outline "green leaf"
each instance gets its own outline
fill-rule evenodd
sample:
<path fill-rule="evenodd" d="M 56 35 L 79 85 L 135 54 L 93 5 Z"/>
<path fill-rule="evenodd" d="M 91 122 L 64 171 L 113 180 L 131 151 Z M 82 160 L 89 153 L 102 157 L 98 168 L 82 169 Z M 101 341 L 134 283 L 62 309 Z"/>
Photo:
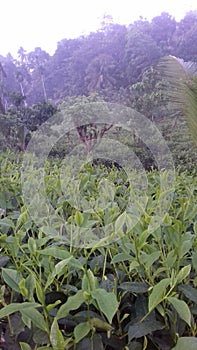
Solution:
<path fill-rule="evenodd" d="M 188 266 L 184 266 L 179 272 L 176 277 L 176 283 L 178 284 L 182 282 L 190 273 L 191 269 L 191 265 L 186 265 Z"/>
<path fill-rule="evenodd" d="M 110 183 L 108 179 L 106 178 L 102 178 L 99 183 L 99 189 L 98 187 L 100 197 L 101 197 L 104 203 L 106 202 L 104 201 L 112 202 L 114 200 L 115 192 L 114 184 Z"/>
<path fill-rule="evenodd" d="M 94 275 L 90 269 L 87 270 L 87 275 L 89 283 L 90 289 L 92 291 L 94 291 L 95 287 L 96 289 L 97 279 Z"/>
<path fill-rule="evenodd" d="M 42 306 L 41 305 L 37 303 L 29 302 L 25 302 L 21 303 L 13 303 L 8 305 L 4 307 L 0 310 L 0 318 L 3 318 L 9 316 L 9 315 L 19 311 L 28 309 L 38 307 Z"/>
<path fill-rule="evenodd" d="M 171 349 L 174 350 L 186 350 L 184 349 L 192 350 L 196 350 L 197 348 L 197 338 L 193 337 L 180 337 L 177 342 L 176 346 Z"/>
<path fill-rule="evenodd" d="M 100 350 L 104 350 L 104 346 L 103 344 L 102 337 L 97 333 L 95 333 L 92 339 L 92 345 L 91 350 L 93 349 Z M 86 350 L 88 350 L 87 348 Z"/>
<path fill-rule="evenodd" d="M 144 253 L 141 255 L 141 259 L 144 264 L 145 264 L 147 268 L 150 268 L 153 264 L 155 261 L 159 259 L 161 253 L 160 251 L 156 251 L 156 252 L 151 253 L 153 254 L 148 254 Z"/>
<path fill-rule="evenodd" d="M 60 278 L 60 275 L 64 273 L 65 266 L 67 266 L 69 261 L 72 259 L 72 256 L 69 257 L 63 260 L 56 264 L 54 269 L 51 274 L 50 274 L 48 278 L 45 286 L 45 290 L 49 287 L 54 280 L 57 275 L 59 275 Z"/>
<path fill-rule="evenodd" d="M 100 350 L 104 350 L 104 346 L 103 344 L 102 337 L 96 333 L 97 334 L 94 334 L 93 338 L 86 337 L 81 340 L 77 345 L 77 350 L 94 350 L 92 349 Z"/>
<path fill-rule="evenodd" d="M 77 225 L 77 226 L 81 227 L 83 223 L 83 216 L 80 211 L 76 211 L 75 216 L 74 218 Z"/>
<path fill-rule="evenodd" d="M 6 284 L 12 289 L 17 292 L 20 292 L 19 283 L 22 278 L 22 276 L 15 270 L 7 268 L 2 268 L 2 277 Z"/>
<path fill-rule="evenodd" d="M 46 306 L 46 310 L 49 312 L 53 309 L 57 307 L 55 306 L 59 306 L 57 305 L 61 304 L 61 300 L 57 300 L 57 301 L 53 303 Z"/>
<path fill-rule="evenodd" d="M 133 260 L 133 257 L 130 255 L 126 253 L 120 253 L 116 255 L 115 255 L 111 261 L 113 263 L 117 263 L 127 261 Z"/>
<path fill-rule="evenodd" d="M 76 343 L 77 343 L 87 335 L 90 331 L 91 330 L 91 326 L 89 322 L 84 322 L 82 323 L 81 323 L 74 328 L 74 335 Z"/>
<path fill-rule="evenodd" d="M 68 259 L 71 255 L 66 249 L 64 249 L 57 247 L 50 247 L 39 251 L 40 254 L 51 256 L 57 259 L 64 260 L 64 259 Z"/>
<path fill-rule="evenodd" d="M 133 342 L 130 342 L 128 349 L 129 350 L 143 350 L 143 345 L 139 342 L 135 341 L 131 341 Z"/>
<path fill-rule="evenodd" d="M 99 288 L 97 289 L 91 293 L 92 297 L 96 301 L 101 312 L 105 315 L 109 322 L 110 323 L 111 323 L 114 316 L 118 309 L 119 304 L 114 293 L 112 292 L 107 292 L 103 289 Z"/>
<path fill-rule="evenodd" d="M 89 283 L 88 278 L 86 274 L 84 274 L 82 280 L 82 290 L 87 292 L 91 291 L 89 289 Z"/>
<path fill-rule="evenodd" d="M 179 291 L 180 291 L 190 300 L 197 304 L 197 290 L 191 286 L 189 285 L 181 285 L 178 287 Z"/>
<path fill-rule="evenodd" d="M 84 301 L 83 293 L 85 293 L 81 290 L 80 290 L 74 295 L 69 297 L 66 303 L 62 305 L 58 311 L 56 316 L 57 320 L 58 320 L 67 316 L 71 310 L 75 310 L 79 308 Z"/>
<path fill-rule="evenodd" d="M 5 285 L 2 285 L 0 288 L 0 302 L 1 304 L 3 300 L 4 302 L 4 297 L 6 288 Z"/>
<path fill-rule="evenodd" d="M 174 265 L 176 261 L 177 257 L 174 250 L 171 250 L 167 255 L 166 260 L 166 264 L 168 268 L 172 268 Z"/>
<path fill-rule="evenodd" d="M 69 260 L 68 265 L 75 268 L 76 269 L 84 270 L 83 264 L 78 260 L 80 259 L 77 259 L 73 257 L 71 257 L 73 258 Z"/>
<path fill-rule="evenodd" d="M 130 326 L 129 325 L 128 333 L 129 343 L 132 339 L 136 338 L 139 338 L 158 330 L 160 330 L 164 328 L 164 325 L 160 322 L 156 320 L 152 320 L 145 320 L 141 322 L 138 322 Z"/>
<path fill-rule="evenodd" d="M 32 323 L 31 319 L 27 316 L 23 314 L 22 313 L 22 317 L 21 317 L 24 324 L 25 325 L 30 329 L 31 329 Z"/>
<path fill-rule="evenodd" d="M 117 288 L 119 288 L 126 291 L 133 293 L 146 293 L 148 291 L 149 287 L 149 285 L 143 282 L 124 282 Z"/>
<path fill-rule="evenodd" d="M 142 319 L 149 317 L 149 318 L 153 316 L 151 315 L 154 315 L 154 313 L 147 315 L 148 313 L 148 297 L 143 294 L 138 294 L 135 303 L 135 309 L 136 317 L 141 320 Z"/>
<path fill-rule="evenodd" d="M 85 175 L 81 178 L 79 185 L 79 191 L 81 191 L 86 185 L 89 179 L 89 174 Z"/>
<path fill-rule="evenodd" d="M 22 342 L 18 343 L 20 344 L 21 350 L 31 350 L 32 348 L 26 343 Z"/>
<path fill-rule="evenodd" d="M 193 220 L 196 216 L 196 208 L 195 204 L 194 206 L 192 202 L 188 201 L 188 203 L 186 207 L 185 208 L 184 214 L 183 217 L 183 221 L 187 221 L 188 220 L 192 222 Z"/>
<path fill-rule="evenodd" d="M 0 225 L 2 225 L 8 228 L 10 228 L 15 229 L 15 225 L 13 221 L 7 217 L 6 217 L 2 219 L 0 219 Z"/>
<path fill-rule="evenodd" d="M 117 219 L 115 223 L 115 232 L 118 233 L 123 231 L 123 227 L 126 222 L 126 212 L 123 212 Z"/>
<path fill-rule="evenodd" d="M 181 258 L 191 250 L 192 246 L 192 242 L 191 240 L 187 240 L 185 241 L 181 244 L 180 253 L 180 258 Z"/>
<path fill-rule="evenodd" d="M 29 276 L 26 278 L 25 283 L 25 287 L 27 288 L 28 292 L 28 296 L 29 300 L 34 300 L 34 296 L 35 284 L 36 281 L 33 275 L 33 272 L 32 275 L 30 273 Z"/>
<path fill-rule="evenodd" d="M 1 268 L 7 265 L 7 264 L 10 260 L 10 258 L 6 256 L 1 256 L 0 259 L 0 268 Z"/>
<path fill-rule="evenodd" d="M 96 287 L 98 284 L 97 278 L 95 277 L 94 276 L 94 275 L 90 269 L 88 269 L 86 273 L 87 274 L 84 274 L 82 281 L 82 290 L 85 291 L 89 292 L 94 291 Z"/>
<path fill-rule="evenodd" d="M 53 350 L 63 350 L 65 349 L 64 344 L 64 338 L 61 331 L 60 330 L 58 324 L 57 319 L 55 318 L 52 324 L 50 334 L 50 338 L 51 344 L 53 348 Z"/>
<path fill-rule="evenodd" d="M 43 305 L 44 303 L 44 295 L 40 281 L 36 281 L 35 288 L 36 286 L 36 294 L 39 302 Z"/>
<path fill-rule="evenodd" d="M 149 298 L 148 306 L 149 312 L 153 310 L 159 303 L 163 301 L 166 294 L 166 290 L 167 288 L 170 284 L 171 280 L 170 278 L 168 278 L 161 280 L 159 283 L 154 286 L 150 295 Z"/>
<path fill-rule="evenodd" d="M 193 227 L 195 235 L 197 236 L 197 221 L 193 223 Z"/>
<path fill-rule="evenodd" d="M 109 331 L 113 329 L 113 327 L 104 321 L 98 318 L 91 318 L 90 320 L 90 324 L 94 327 L 101 330 Z"/>
<path fill-rule="evenodd" d="M 48 330 L 47 325 L 43 316 L 39 311 L 32 307 L 30 308 L 29 308 L 18 310 L 21 312 L 22 316 L 28 317 L 33 323 L 36 327 L 44 331 L 48 332 Z"/>
<path fill-rule="evenodd" d="M 20 293 L 27 299 L 29 299 L 28 291 L 25 285 L 25 279 L 23 278 L 19 283 L 18 287 L 19 286 Z"/>
<path fill-rule="evenodd" d="M 139 250 L 141 250 L 146 243 L 147 242 L 147 238 L 150 236 L 151 232 L 148 230 L 146 230 L 142 232 L 139 237 L 136 241 L 136 245 Z"/>
<path fill-rule="evenodd" d="M 29 237 L 28 242 L 28 246 L 29 250 L 32 254 L 35 253 L 36 249 L 37 249 L 37 245 L 35 239 L 33 237 Z"/>
<path fill-rule="evenodd" d="M 35 344 L 39 344 L 40 346 L 44 346 L 44 344 L 50 344 L 49 333 L 48 334 L 40 329 L 36 328 L 34 329 L 33 330 L 33 340 Z M 32 329 L 32 325 L 30 325 L 30 329 Z"/>
<path fill-rule="evenodd" d="M 197 252 L 193 252 L 192 257 L 192 264 L 196 272 L 197 272 Z"/>
<path fill-rule="evenodd" d="M 168 300 L 170 302 L 177 312 L 180 318 L 184 320 L 190 327 L 191 325 L 191 313 L 189 308 L 186 303 L 182 300 L 180 300 L 175 297 L 169 297 Z"/>

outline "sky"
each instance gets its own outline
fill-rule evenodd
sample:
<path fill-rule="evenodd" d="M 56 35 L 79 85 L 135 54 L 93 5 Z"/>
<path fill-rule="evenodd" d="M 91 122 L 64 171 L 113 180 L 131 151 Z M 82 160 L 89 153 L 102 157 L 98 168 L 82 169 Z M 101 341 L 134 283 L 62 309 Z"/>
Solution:
<path fill-rule="evenodd" d="M 124 24 L 127 25 L 139 19 L 140 15 L 149 20 L 163 12 L 167 12 L 179 21 L 187 12 L 197 10 L 197 0 L 116 0 L 0 0 L 0 9 L 1 13 L 0 24 L 0 31 L 1 35 L 0 46 L 0 55 L 6 56 L 9 51 L 15 58 L 20 45 L 28 52 L 33 51 L 35 47 L 40 47 L 52 55 L 55 52 L 58 42 L 65 38 L 74 38 L 92 31 L 99 29 L 104 16 L 108 15 L 112 16 L 114 23 Z"/>

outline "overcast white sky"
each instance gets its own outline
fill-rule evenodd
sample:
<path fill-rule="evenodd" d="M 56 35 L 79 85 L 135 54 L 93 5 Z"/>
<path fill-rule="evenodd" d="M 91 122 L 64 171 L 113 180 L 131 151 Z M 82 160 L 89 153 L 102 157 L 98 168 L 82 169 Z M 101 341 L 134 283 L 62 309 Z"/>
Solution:
<path fill-rule="evenodd" d="M 136 20 L 141 16 L 150 19 L 164 11 L 170 13 L 178 20 L 183 17 L 185 13 L 191 10 L 197 10 L 197 0 L 102 0 L 0 0 L 0 9 L 1 13 L 0 24 L 0 31 L 1 35 L 0 46 L 0 54 L 5 56 L 10 51 L 15 57 L 20 45 L 28 52 L 39 46 L 51 54 L 53 54 L 57 46 L 57 42 L 64 38 L 70 38 L 77 37 L 99 28 L 104 15 L 108 14 L 112 16 L 115 23 L 128 24 Z"/>

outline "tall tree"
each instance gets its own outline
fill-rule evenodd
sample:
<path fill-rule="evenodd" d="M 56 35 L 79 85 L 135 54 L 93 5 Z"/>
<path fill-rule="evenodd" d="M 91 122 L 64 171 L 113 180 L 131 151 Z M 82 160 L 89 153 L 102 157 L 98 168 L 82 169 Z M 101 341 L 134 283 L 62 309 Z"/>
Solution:
<path fill-rule="evenodd" d="M 156 43 L 150 36 L 135 28 L 133 28 L 128 32 L 126 45 L 125 49 L 124 60 L 126 67 L 127 76 L 129 85 L 141 80 L 143 72 L 151 65 L 155 64 L 161 56 L 160 50 Z"/>
<path fill-rule="evenodd" d="M 27 63 L 27 57 L 26 50 L 22 47 L 19 48 L 17 53 L 18 53 L 19 60 L 21 64 L 22 65 L 26 63 Z"/>
<path fill-rule="evenodd" d="M 46 103 L 47 99 L 47 95 L 45 83 L 45 66 L 48 61 L 50 57 L 50 55 L 39 47 L 36 47 L 32 53 L 31 51 L 28 55 L 28 60 L 30 69 L 34 72 L 33 73 L 35 78 L 37 73 L 40 78 L 43 94 L 43 96 Z"/>
<path fill-rule="evenodd" d="M 167 55 L 172 53 L 173 49 L 173 44 L 174 34 L 176 30 L 176 21 L 172 16 L 165 12 L 164 12 L 159 16 L 157 16 L 153 18 L 150 24 L 150 34 L 157 44 L 157 46 L 161 48 L 162 55 Z"/>
<path fill-rule="evenodd" d="M 1 113 L 5 113 L 5 108 L 6 110 L 5 106 L 4 95 L 4 80 L 7 76 L 3 66 L 1 62 L 0 63 L 0 111 Z"/>
<path fill-rule="evenodd" d="M 15 74 L 16 80 L 18 83 L 20 87 L 20 91 L 22 96 L 23 96 L 23 101 L 25 106 L 27 106 L 26 98 L 24 90 L 24 86 L 25 80 L 28 80 L 29 75 L 26 69 L 24 68 L 26 67 L 20 66 L 22 67 L 17 67 L 16 73 Z"/>
<path fill-rule="evenodd" d="M 178 23 L 174 38 L 174 51 L 173 55 L 174 55 L 183 59 L 186 61 L 190 61 L 197 62 L 197 11 L 195 12 L 190 12 Z"/>
<path fill-rule="evenodd" d="M 30 75 L 28 65 L 28 63 L 26 51 L 23 47 L 20 47 L 18 51 L 18 60 L 16 60 L 16 64 L 17 68 L 15 75 L 16 80 L 20 87 L 20 92 L 23 97 L 23 102 L 26 107 L 27 105 L 26 98 L 26 94 L 25 89 L 27 92 L 27 87 L 26 87 L 30 81 Z"/>

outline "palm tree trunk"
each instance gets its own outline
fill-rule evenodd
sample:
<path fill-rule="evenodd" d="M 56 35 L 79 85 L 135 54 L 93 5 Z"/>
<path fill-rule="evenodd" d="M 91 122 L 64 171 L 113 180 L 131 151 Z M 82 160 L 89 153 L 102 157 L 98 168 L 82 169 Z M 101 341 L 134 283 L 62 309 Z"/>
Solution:
<path fill-rule="evenodd" d="M 24 91 L 23 87 L 22 82 L 19 82 L 21 93 L 23 97 L 25 97 Z M 25 107 L 27 107 L 27 103 L 25 99 L 24 99 L 24 103 Z"/>
<path fill-rule="evenodd" d="M 44 76 L 42 74 L 41 77 L 42 85 L 44 97 L 45 102 L 47 102 L 47 96 L 45 84 L 44 80 Z"/>

